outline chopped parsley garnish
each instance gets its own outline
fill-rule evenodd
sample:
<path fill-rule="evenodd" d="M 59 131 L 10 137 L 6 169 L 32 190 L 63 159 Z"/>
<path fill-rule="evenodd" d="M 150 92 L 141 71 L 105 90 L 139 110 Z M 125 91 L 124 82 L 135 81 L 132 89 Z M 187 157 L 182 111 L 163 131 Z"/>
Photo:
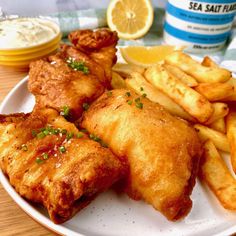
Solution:
<path fill-rule="evenodd" d="M 37 131 L 36 130 L 32 130 L 31 132 L 33 137 L 36 137 L 37 135 Z"/>
<path fill-rule="evenodd" d="M 66 135 L 66 139 L 69 140 L 74 137 L 74 133 L 72 132 L 68 132 Z"/>
<path fill-rule="evenodd" d="M 128 105 L 132 105 L 132 100 L 129 100 L 127 101 Z"/>
<path fill-rule="evenodd" d="M 137 108 L 142 109 L 143 107 L 143 103 L 141 103 L 141 101 L 140 97 L 139 97 L 135 99 L 135 104 Z"/>
<path fill-rule="evenodd" d="M 130 92 L 126 92 L 126 96 L 129 97 L 131 96 L 131 93 Z"/>
<path fill-rule="evenodd" d="M 60 133 L 63 135 L 67 134 L 67 130 L 66 129 L 62 129 L 61 131 L 60 129 Z"/>
<path fill-rule="evenodd" d="M 42 156 L 44 160 L 47 160 L 49 157 L 48 153 L 44 153 L 40 156 Z"/>
<path fill-rule="evenodd" d="M 70 113 L 70 108 L 67 106 L 63 106 L 60 111 L 60 115 L 65 117 L 65 118 L 69 117 Z"/>
<path fill-rule="evenodd" d="M 21 149 L 24 151 L 28 151 L 28 148 L 26 144 L 22 144 Z"/>
<path fill-rule="evenodd" d="M 76 61 L 75 58 L 72 58 L 70 57 L 66 59 L 66 61 L 69 67 L 70 67 L 74 70 L 77 71 L 81 71 L 85 74 L 87 74 L 85 75 L 89 74 L 89 69 L 86 65 L 85 67 L 85 63 L 82 61 Z"/>
<path fill-rule="evenodd" d="M 84 110 L 87 111 L 89 108 L 89 104 L 87 103 L 83 103 L 83 105 L 82 105 Z"/>
<path fill-rule="evenodd" d="M 40 132 L 37 134 L 37 138 L 40 139 L 44 138 L 46 135 L 45 136 L 44 132 Z"/>
<path fill-rule="evenodd" d="M 51 135 L 52 134 L 56 135 L 60 133 L 60 130 L 58 129 L 54 129 L 51 131 Z"/>
<path fill-rule="evenodd" d="M 143 103 L 139 103 L 141 102 L 137 103 L 136 102 L 136 107 L 140 109 L 144 108 L 143 107 Z"/>
<path fill-rule="evenodd" d="M 83 133 L 79 133 L 75 136 L 77 136 L 77 138 L 81 138 L 85 135 Z"/>
<path fill-rule="evenodd" d="M 97 136 L 93 134 L 89 134 L 89 138 L 92 140 L 97 142 L 101 144 L 101 146 L 106 147 L 108 147 L 106 143 L 100 138 Z"/>
<path fill-rule="evenodd" d="M 142 97 L 145 97 L 143 98 L 147 97 L 147 95 L 145 92 L 143 95 L 142 93 Z"/>
<path fill-rule="evenodd" d="M 144 91 L 144 88 L 142 87 L 140 87 L 140 91 Z"/>
<path fill-rule="evenodd" d="M 89 134 L 89 138 L 97 142 L 100 142 L 101 140 L 99 137 L 93 134 Z"/>
<path fill-rule="evenodd" d="M 49 135 L 59 135 L 59 133 L 61 138 L 63 136 L 61 135 L 66 135 L 66 139 L 68 142 L 71 138 L 75 137 L 79 138 L 83 137 L 84 134 L 82 133 L 87 133 L 87 130 L 83 129 L 79 131 L 79 133 L 75 135 L 74 133 L 69 131 L 65 129 L 58 128 L 54 128 L 51 126 L 46 126 L 48 127 L 44 127 L 36 131 L 34 131 L 34 135 L 39 139 L 41 139 Z M 22 145 L 22 150 L 26 151 L 28 150 L 26 144 Z"/>
<path fill-rule="evenodd" d="M 60 146 L 59 149 L 60 153 L 65 153 L 66 152 L 66 148 L 64 146 Z"/>
<path fill-rule="evenodd" d="M 36 161 L 37 164 L 42 164 L 44 161 L 39 157 L 37 157 L 35 161 Z"/>

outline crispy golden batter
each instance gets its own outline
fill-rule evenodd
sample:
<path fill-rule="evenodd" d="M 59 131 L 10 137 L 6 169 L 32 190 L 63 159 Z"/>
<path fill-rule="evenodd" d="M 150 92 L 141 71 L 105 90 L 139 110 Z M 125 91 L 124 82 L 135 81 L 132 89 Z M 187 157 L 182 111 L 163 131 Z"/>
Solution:
<path fill-rule="evenodd" d="M 71 42 L 75 45 L 75 47 L 86 54 L 104 69 L 106 78 L 110 83 L 111 79 L 111 68 L 115 63 L 117 59 L 115 55 L 116 51 L 115 47 L 117 43 L 118 39 L 117 33 L 113 32 L 108 29 L 100 29 L 95 31 L 89 30 L 82 30 L 71 32 L 68 37 Z"/>
<path fill-rule="evenodd" d="M 195 181 L 196 174 L 198 167 L 200 152 L 200 143 L 196 133 L 185 121 L 174 117 L 167 112 L 159 105 L 145 98 L 127 90 L 122 89 L 120 90 L 113 90 L 112 93 L 105 93 L 90 106 L 89 110 L 84 113 L 81 125 L 90 132 L 101 137 L 109 146 L 114 153 L 118 156 L 126 156 L 130 165 L 130 173 L 125 191 L 134 199 L 143 199 L 163 214 L 170 220 L 176 220 L 186 215 L 190 211 L 192 204 L 190 197 Z"/>
<path fill-rule="evenodd" d="M 112 154 L 110 150 L 101 146 L 99 143 L 91 140 L 85 135 L 81 138 L 77 138 L 78 131 L 74 124 L 68 122 L 54 110 L 50 109 L 44 109 L 40 111 L 35 110 L 32 114 L 15 114 L 7 116 L 0 114 L 0 165 L 3 171 L 9 178 L 11 184 L 19 194 L 29 200 L 43 204 L 47 209 L 52 220 L 56 223 L 61 223 L 69 219 L 78 211 L 88 204 L 101 192 L 107 189 L 116 181 L 124 176 L 127 169 L 125 164 Z M 39 135 L 32 137 L 32 129 L 38 134 L 43 134 L 41 129 L 47 127 L 45 138 Z M 74 136 L 69 138 L 70 132 L 74 132 Z M 47 130 L 51 130 L 52 134 L 47 134 Z M 55 133 L 55 130 L 60 130 L 60 133 Z M 61 149 L 62 145 L 66 150 Z M 67 129 L 67 134 L 64 133 Z"/>
<path fill-rule="evenodd" d="M 71 120 L 75 120 L 79 118 L 83 111 L 83 103 L 89 103 L 101 95 L 105 89 L 110 87 L 111 75 L 111 69 L 116 60 L 116 49 L 117 37 L 116 33 L 106 30 L 99 30 L 97 31 L 86 31 L 86 40 L 91 41 L 91 46 L 92 50 L 88 50 L 90 44 L 85 45 L 83 35 L 84 37 L 83 31 L 78 31 L 71 33 L 69 38 L 73 37 L 73 42 L 77 40 L 77 48 L 67 45 L 62 45 L 60 52 L 44 60 L 38 60 L 30 64 L 29 80 L 28 87 L 29 91 L 36 97 L 36 103 L 38 107 L 50 107 L 59 110 L 65 105 L 69 107 L 71 111 Z M 71 68 L 67 62 L 70 57 L 77 62 L 82 62 L 88 69 L 88 73 Z M 104 35 L 104 37 L 98 37 L 98 43 L 94 45 L 96 41 L 95 35 Z"/>
<path fill-rule="evenodd" d="M 71 120 L 75 120 L 80 117 L 83 111 L 82 103 L 92 102 L 96 98 L 103 93 L 104 89 L 103 85 L 98 81 L 94 75 L 85 75 L 79 71 L 74 71 L 70 68 L 67 65 L 62 59 L 57 57 L 56 65 L 44 60 L 39 60 L 31 63 L 30 67 L 28 87 L 29 91 L 35 95 L 36 101 L 37 106 L 42 108 L 47 107 L 55 108 L 59 111 L 63 106 L 68 106 L 70 109 L 70 114 Z"/>

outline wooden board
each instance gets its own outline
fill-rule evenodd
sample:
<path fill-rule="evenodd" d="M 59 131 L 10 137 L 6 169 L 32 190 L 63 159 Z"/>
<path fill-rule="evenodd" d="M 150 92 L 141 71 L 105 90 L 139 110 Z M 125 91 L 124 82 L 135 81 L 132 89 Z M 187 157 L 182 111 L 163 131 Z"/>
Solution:
<path fill-rule="evenodd" d="M 20 208 L 10 197 L 7 192 L 3 188 L 0 183 L 0 232 L 1 236 L 10 236 L 14 235 L 21 236 L 28 236 L 37 235 L 46 236 L 56 235 L 37 223 L 31 218 L 22 210 Z M 26 69 L 14 68 L 8 68 L 0 67 L 0 104 L 4 98 L 10 91 L 21 79 L 25 77 L 28 73 Z"/>

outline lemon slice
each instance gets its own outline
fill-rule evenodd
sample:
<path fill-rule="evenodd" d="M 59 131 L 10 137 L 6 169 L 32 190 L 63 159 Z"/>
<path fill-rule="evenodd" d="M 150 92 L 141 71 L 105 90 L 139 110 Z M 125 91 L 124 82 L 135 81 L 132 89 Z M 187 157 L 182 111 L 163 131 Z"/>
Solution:
<path fill-rule="evenodd" d="M 143 66 L 145 67 L 153 65 L 164 60 L 166 56 L 175 51 L 179 50 L 183 50 L 183 47 L 179 47 L 167 45 L 160 45 L 158 46 L 147 47 L 143 46 L 132 46 L 121 48 L 120 47 L 121 54 L 125 61 L 130 64 L 134 65 Z"/>
<path fill-rule="evenodd" d="M 117 32 L 119 37 L 125 39 L 134 39 L 139 38 L 146 34 L 150 28 L 152 24 L 153 20 L 153 8 L 150 0 L 111 0 L 107 10 L 107 22 L 110 29 Z"/>

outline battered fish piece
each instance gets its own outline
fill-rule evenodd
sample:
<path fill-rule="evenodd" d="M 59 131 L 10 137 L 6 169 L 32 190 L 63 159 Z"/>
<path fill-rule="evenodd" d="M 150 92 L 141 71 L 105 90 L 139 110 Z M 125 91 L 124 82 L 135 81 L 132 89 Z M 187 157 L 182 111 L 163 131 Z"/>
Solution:
<path fill-rule="evenodd" d="M 46 107 L 53 108 L 59 111 L 66 105 L 70 110 L 69 120 L 73 121 L 79 118 L 83 111 L 83 103 L 89 103 L 101 95 L 105 90 L 105 89 L 101 82 L 95 76 L 91 74 L 87 75 L 80 71 L 75 71 L 66 64 L 65 60 L 57 56 L 54 56 L 52 61 L 47 61 L 42 59 L 31 63 L 30 66 L 28 86 L 28 90 L 34 95 L 35 95 L 36 105 L 38 108 L 42 108 Z"/>
<path fill-rule="evenodd" d="M 41 59 L 33 62 L 30 65 L 28 88 L 31 93 L 35 95 L 37 107 L 41 108 L 48 107 L 56 109 L 59 111 L 62 107 L 67 106 L 70 108 L 70 120 L 73 121 L 77 120 L 81 115 L 83 111 L 83 105 L 91 102 L 97 98 L 108 88 L 110 88 L 111 76 L 111 69 L 116 61 L 116 46 L 118 38 L 116 33 L 106 29 L 102 29 L 97 31 L 85 30 L 72 32 L 69 36 L 72 42 L 76 43 L 76 47 L 65 44 L 61 46 L 61 50 L 56 54 L 45 59 Z"/>
<path fill-rule="evenodd" d="M 50 217 L 54 223 L 62 223 L 71 218 L 77 212 L 87 205 L 101 192 L 107 189 L 116 181 L 124 176 L 127 170 L 127 165 L 112 154 L 108 148 L 103 147 L 97 142 L 90 139 L 84 134 L 78 131 L 74 124 L 68 122 L 54 110 L 50 109 L 44 109 L 40 111 L 36 110 L 31 114 L 0 115 L 0 165 L 3 171 L 9 178 L 11 184 L 20 195 L 31 201 L 43 204 L 47 209 Z"/>
<path fill-rule="evenodd" d="M 157 104 L 152 102 L 143 96 L 139 96 L 132 92 L 127 90 L 122 89 L 120 90 L 113 90 L 109 93 L 105 93 L 92 104 L 88 110 L 84 112 L 81 125 L 90 132 L 102 138 L 108 145 L 112 152 L 118 156 L 125 156 L 130 166 L 130 174 L 126 182 L 125 190 L 131 198 L 138 200 L 143 199 L 164 215 L 170 220 L 175 221 L 187 215 L 191 209 L 192 203 L 190 196 L 195 183 L 196 174 L 198 170 L 200 153 L 200 142 L 196 133 L 192 127 L 186 122 L 169 114 L 164 108 Z"/>
<path fill-rule="evenodd" d="M 112 31 L 108 30 L 110 29 L 102 28 L 104 29 L 92 30 L 80 30 L 71 32 L 68 37 L 72 44 L 74 44 L 76 48 L 88 55 L 91 59 L 101 66 L 104 70 L 106 79 L 110 82 L 111 82 L 111 70 L 112 66 L 116 63 L 117 59 L 116 55 L 115 57 L 116 50 L 115 46 L 116 46 L 118 40 L 118 36 L 116 32 Z"/>

